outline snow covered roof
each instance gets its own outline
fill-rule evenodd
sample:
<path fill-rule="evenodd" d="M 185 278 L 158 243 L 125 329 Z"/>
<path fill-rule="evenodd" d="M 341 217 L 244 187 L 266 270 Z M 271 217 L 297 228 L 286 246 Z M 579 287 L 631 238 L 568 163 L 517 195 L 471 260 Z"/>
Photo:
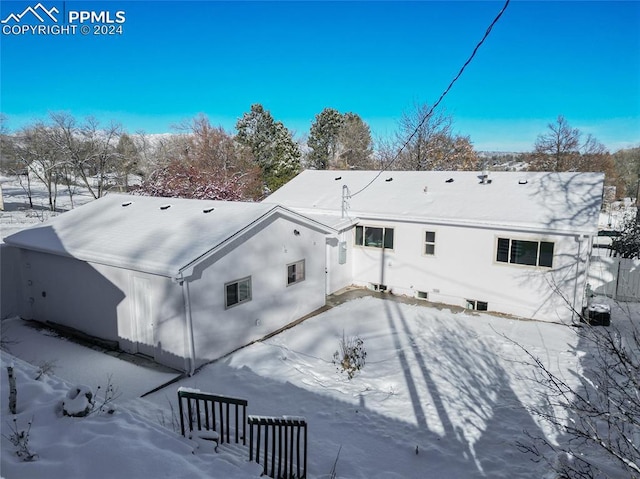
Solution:
<path fill-rule="evenodd" d="M 23 248 L 76 258 L 81 260 L 172 277 L 176 277 L 198 260 L 224 245 L 227 241 L 276 213 L 322 231 L 330 232 L 325 226 L 278 205 L 263 203 L 215 201 L 110 194 L 104 197 L 55 217 L 44 223 L 18 232 L 5 238 L 5 243 Z"/>
<path fill-rule="evenodd" d="M 385 171 L 378 177 L 379 171 L 326 171 L 306 170 L 269 196 L 265 201 L 280 204 L 336 228 L 346 225 L 345 219 L 377 219 L 517 229 L 522 230 L 588 234 L 596 234 L 604 182 L 604 173 L 490 172 L 486 178 L 479 172 Z M 342 217 L 343 184 L 348 191 L 346 216 Z"/>

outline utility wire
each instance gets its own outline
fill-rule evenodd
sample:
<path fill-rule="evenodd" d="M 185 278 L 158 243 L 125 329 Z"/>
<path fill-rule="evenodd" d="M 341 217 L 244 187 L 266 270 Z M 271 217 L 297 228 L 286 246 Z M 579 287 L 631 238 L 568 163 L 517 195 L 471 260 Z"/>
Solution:
<path fill-rule="evenodd" d="M 362 192 L 372 184 L 391 166 L 397 161 L 401 154 L 441 102 L 448 93 L 458 79 L 459 79 L 466 68 L 471 62 L 479 49 L 491 32 L 493 28 L 505 11 L 511 0 L 506 0 L 504 5 L 487 29 L 484 35 L 475 47 L 472 53 L 456 75 L 443 92 L 438 99 L 424 116 L 416 127 L 399 149 L 391 161 L 381 169 L 375 177 L 365 186 L 356 192 L 350 195 L 350 199 Z"/>

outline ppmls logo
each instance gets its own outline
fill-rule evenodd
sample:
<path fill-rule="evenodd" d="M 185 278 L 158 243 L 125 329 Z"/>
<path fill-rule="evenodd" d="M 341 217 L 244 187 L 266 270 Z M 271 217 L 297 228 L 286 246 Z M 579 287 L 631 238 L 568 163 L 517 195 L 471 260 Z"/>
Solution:
<path fill-rule="evenodd" d="M 13 13 L 9 14 L 6 18 L 1 21 L 2 24 L 6 24 L 12 21 L 16 23 L 21 23 L 22 19 L 29 14 L 34 17 L 42 23 L 44 23 L 47 17 L 57 24 L 58 20 L 55 15 L 59 14 L 59 10 L 55 7 L 48 9 L 44 7 L 40 2 L 34 7 L 28 6 L 22 13 L 18 14 Z"/>
<path fill-rule="evenodd" d="M 20 12 L 12 12 L 0 21 L 3 35 L 74 35 L 78 33 L 85 35 L 121 35 L 123 31 L 123 25 L 126 20 L 126 12 L 122 10 L 115 11 L 75 10 L 66 11 L 63 2 L 63 13 L 56 7 L 47 8 L 42 3 L 38 3 L 34 6 L 29 6 Z"/>

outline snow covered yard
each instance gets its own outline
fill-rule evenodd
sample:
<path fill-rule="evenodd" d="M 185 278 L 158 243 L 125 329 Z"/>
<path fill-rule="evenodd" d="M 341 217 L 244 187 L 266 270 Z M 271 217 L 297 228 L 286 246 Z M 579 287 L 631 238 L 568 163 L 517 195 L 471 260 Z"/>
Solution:
<path fill-rule="evenodd" d="M 202 369 L 196 374 L 139 400 L 132 398 L 141 390 L 126 379 L 119 385 L 115 359 L 63 340 L 45 346 L 35 329 L 13 347 L 20 357 L 33 362 L 57 358 L 72 358 L 81 368 L 67 367 L 60 361 L 52 372 L 70 382 L 65 385 L 52 377 L 30 382 L 34 369 L 19 363 L 18 400 L 20 426 L 33 417 L 32 442 L 39 459 L 32 463 L 21 463 L 8 440 L 2 439 L 2 476 L 8 478 L 44 477 L 42 471 L 50 471 L 45 477 L 257 477 L 256 469 L 228 453 L 191 455 L 193 445 L 160 426 L 171 426 L 172 410 L 177 404 L 177 389 L 181 386 L 249 400 L 249 414 L 306 416 L 309 426 L 309 477 L 328 478 L 339 452 L 336 469 L 338 478 L 481 478 L 542 478 L 547 471 L 542 463 L 534 463 L 516 448 L 516 440 L 527 440 L 523 430 L 553 438 L 559 434 L 536 422 L 526 409 L 541 400 L 521 349 L 505 337 L 516 340 L 573 385 L 577 383 L 582 358 L 574 328 L 556 324 L 516 320 L 475 313 L 454 313 L 449 310 L 366 297 L 344 303 L 262 343 L 255 344 Z M 70 385 L 84 383 L 93 386 L 105 380 L 98 374 L 80 377 L 80 372 L 103 371 L 113 370 L 113 384 L 124 393 L 115 415 L 98 415 L 83 419 L 60 417 L 59 404 Z M 337 370 L 332 358 L 342 336 L 362 338 L 367 355 L 366 366 L 351 380 Z M 2 433 L 6 435 L 11 418 L 5 405 L 2 409 Z M 3 354 L 2 391 L 7 391 L 6 366 L 11 359 Z M 138 378 L 151 383 L 162 378 Z"/>
<path fill-rule="evenodd" d="M 4 210 L 0 212 L 0 242 L 4 237 L 24 228 L 44 221 L 54 215 L 73 209 L 67 189 L 61 187 L 56 199 L 56 212 L 51 211 L 49 207 L 49 196 L 45 185 L 40 181 L 32 180 L 30 187 L 33 204 L 33 208 L 30 208 L 29 201 L 25 188 L 21 185 L 20 178 L 16 176 L 0 176 L 0 185 L 2 189 Z M 77 186 L 72 191 L 74 208 L 93 200 L 87 189 Z M 26 185 L 26 177 L 22 177 L 22 182 Z"/>

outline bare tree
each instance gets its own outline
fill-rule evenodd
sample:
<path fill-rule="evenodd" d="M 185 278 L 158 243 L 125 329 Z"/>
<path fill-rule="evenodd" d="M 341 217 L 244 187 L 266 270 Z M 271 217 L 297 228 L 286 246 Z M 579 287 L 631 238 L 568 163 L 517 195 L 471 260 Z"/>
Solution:
<path fill-rule="evenodd" d="M 43 183 L 47 189 L 49 209 L 55 211 L 62 158 L 52 140 L 51 131 L 44 123 L 40 122 L 24 128 L 16 135 L 12 151 L 16 161 L 22 167 L 18 175 L 22 186 L 28 194 L 31 208 L 33 208 L 33 203 L 31 191 L 31 178 L 35 177 Z"/>
<path fill-rule="evenodd" d="M 580 154 L 580 138 L 581 134 L 579 130 L 570 126 L 564 116 L 559 115 L 555 123 L 550 123 L 547 125 L 548 131 L 544 134 L 540 134 L 537 138 L 534 147 L 534 159 L 531 169 L 542 171 L 576 171 L 571 169 L 575 163 Z"/>
<path fill-rule="evenodd" d="M 640 189 L 640 147 L 618 150 L 613 154 L 613 158 L 616 171 L 621 179 L 622 188 L 618 195 L 622 196 L 625 195 L 631 197 L 636 197 Z"/>
<path fill-rule="evenodd" d="M 122 127 L 116 123 L 111 123 L 103 128 L 95 118 L 89 117 L 83 123 L 79 124 L 74 117 L 66 113 L 52 113 L 50 117 L 52 124 L 52 130 L 57 148 L 73 166 L 74 171 L 78 175 L 93 197 L 98 198 L 104 195 L 109 186 L 109 177 L 117 168 L 116 164 L 119 157 L 116 147 L 119 138 L 122 133 Z"/>
<path fill-rule="evenodd" d="M 476 169 L 478 158 L 468 138 L 453 134 L 453 120 L 451 116 L 441 111 L 435 111 L 427 116 L 432 108 L 426 104 L 415 104 L 412 110 L 404 113 L 400 121 L 400 129 L 397 135 L 397 145 L 407 144 L 404 150 L 400 155 L 395 168 L 407 170 L 445 170 Z"/>
<path fill-rule="evenodd" d="M 533 368 L 534 374 L 530 379 L 543 388 L 543 400 L 539 406 L 530 409 L 531 414 L 563 433 L 559 441 L 552 441 L 543 436 L 529 435 L 529 441 L 520 441 L 517 446 L 524 452 L 533 453 L 537 459 L 546 461 L 560 478 L 570 479 L 577 478 L 640 477 L 640 334 L 638 314 L 621 304 L 616 308 L 627 318 L 621 318 L 617 327 L 615 322 L 609 327 L 591 326 L 586 322 L 576 329 L 584 373 L 576 372 L 578 383 L 553 372 L 543 361 L 516 342 Z"/>

